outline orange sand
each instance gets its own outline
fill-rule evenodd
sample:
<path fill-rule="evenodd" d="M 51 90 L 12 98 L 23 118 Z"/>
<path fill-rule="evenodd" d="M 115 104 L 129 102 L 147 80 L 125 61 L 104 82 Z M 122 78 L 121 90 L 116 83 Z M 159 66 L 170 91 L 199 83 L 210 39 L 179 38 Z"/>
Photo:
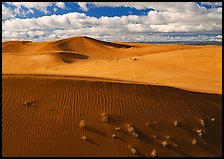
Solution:
<path fill-rule="evenodd" d="M 137 151 L 137 156 L 149 156 L 153 149 L 157 150 L 159 156 L 222 156 L 222 150 L 222 100 L 221 96 L 222 76 L 222 55 L 221 46 L 158 45 L 150 44 L 124 43 L 119 42 L 115 43 L 104 42 L 86 37 L 74 37 L 66 39 L 47 42 L 28 42 L 22 41 L 6 42 L 2 44 L 3 72 L 2 93 L 2 150 L 3 156 L 133 156 L 128 146 L 132 145 Z M 139 136 L 135 139 L 127 130 L 127 124 L 132 124 Z M 109 113 L 109 123 L 101 121 L 101 113 Z M 79 122 L 85 119 L 87 127 L 79 129 Z M 197 129 L 203 130 L 203 137 L 198 136 Z M 165 140 L 169 143 L 164 148 L 161 143 Z M 87 141 L 80 139 L 83 135 L 88 137 Z M 200 125 L 200 119 L 204 120 L 205 126 Z M 120 127 L 122 131 L 115 131 L 115 127 Z M 174 126 L 175 119 L 179 122 L 178 126 Z M 192 139 L 196 139 L 196 144 L 192 145 Z M 112 134 L 116 134 L 116 138 L 111 138 Z M 213 123 L 210 118 L 216 118 Z M 167 135 L 171 137 L 166 139 Z"/>
<path fill-rule="evenodd" d="M 2 44 L 3 74 L 51 74 L 64 75 L 87 76 L 116 79 L 151 84 L 156 84 L 176 87 L 194 91 L 216 93 L 222 94 L 222 50 L 221 46 L 198 46 L 176 45 L 156 45 L 152 44 L 116 43 L 103 42 L 86 37 L 74 37 L 68 39 L 46 42 L 23 42 L 19 41 L 11 42 L 6 42 Z M 137 60 L 132 61 L 130 58 L 137 58 Z"/>

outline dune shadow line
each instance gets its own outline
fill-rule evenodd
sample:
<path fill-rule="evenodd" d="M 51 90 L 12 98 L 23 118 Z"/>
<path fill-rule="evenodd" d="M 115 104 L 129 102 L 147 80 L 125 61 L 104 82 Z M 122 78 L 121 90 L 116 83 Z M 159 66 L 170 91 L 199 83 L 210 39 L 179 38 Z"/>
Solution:
<path fill-rule="evenodd" d="M 106 133 L 93 127 L 87 126 L 86 125 L 85 130 L 86 130 L 97 134 L 101 136 L 106 137 L 107 136 Z"/>
<path fill-rule="evenodd" d="M 60 52 L 58 53 L 57 53 L 60 57 L 65 63 L 71 63 L 75 61 L 73 60 L 80 59 L 88 59 L 89 57 L 85 55 L 76 53 L 74 52 Z"/>

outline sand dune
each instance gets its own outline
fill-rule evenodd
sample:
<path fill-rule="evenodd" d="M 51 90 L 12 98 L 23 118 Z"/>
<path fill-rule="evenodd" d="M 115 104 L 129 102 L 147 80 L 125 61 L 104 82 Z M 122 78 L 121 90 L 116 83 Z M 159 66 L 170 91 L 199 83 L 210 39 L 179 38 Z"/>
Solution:
<path fill-rule="evenodd" d="M 158 150 L 158 156 L 221 156 L 222 152 L 221 134 L 222 120 L 222 100 L 220 95 L 192 92 L 170 87 L 133 84 L 118 83 L 102 81 L 91 81 L 73 78 L 61 77 L 22 76 L 8 75 L 2 77 L 3 81 L 2 86 L 2 130 L 3 156 L 133 156 L 129 149 L 130 144 L 139 152 L 135 156 L 149 156 L 153 149 Z M 136 132 L 139 136 L 135 139 L 128 131 L 128 124 L 132 124 Z M 109 119 L 108 123 L 101 121 L 101 115 L 104 113 L 109 113 Z M 198 128 L 206 132 L 200 138 L 196 131 Z M 81 120 L 85 120 L 86 124 L 85 128 L 79 128 L 79 124 Z M 206 122 L 204 128 L 200 122 L 200 118 Z M 166 140 L 168 144 L 165 148 L 161 143 Z M 88 137 L 86 141 L 81 139 L 82 135 Z M 178 126 L 174 126 L 174 120 L 178 120 Z M 192 145 L 192 139 L 196 139 L 196 144 Z M 121 130 L 116 131 L 115 127 L 120 127 Z M 216 118 L 213 123 L 210 118 Z M 116 137 L 112 138 L 113 133 Z"/>
<path fill-rule="evenodd" d="M 112 56 L 108 53 L 108 49 L 112 50 L 116 50 L 122 48 L 129 48 L 133 47 L 125 44 L 119 44 L 107 42 L 105 42 L 97 40 L 87 37 L 73 37 L 71 38 L 47 42 L 34 42 L 18 41 L 6 42 L 2 44 L 3 49 L 3 53 L 26 53 L 31 54 L 50 53 L 48 52 L 53 53 L 58 51 L 62 52 L 65 51 L 81 53 L 84 55 L 87 55 L 93 58 L 106 58 Z"/>
<path fill-rule="evenodd" d="M 2 44 L 3 72 L 5 74 L 48 74 L 63 75 L 86 76 L 124 80 L 152 84 L 156 84 L 181 88 L 188 90 L 199 91 L 199 92 L 222 93 L 221 87 L 222 81 L 222 53 L 221 46 L 200 46 L 178 45 L 162 45 L 148 44 L 126 43 L 116 42 L 118 43 L 105 42 L 86 37 L 74 37 L 66 39 L 44 42 L 38 42 L 20 41 L 6 42 Z"/>
<path fill-rule="evenodd" d="M 2 144 L 2 152 L 4 157 L 9 156 L 171 156 L 222 156 L 222 46 L 163 45 L 116 42 L 106 42 L 80 36 L 64 39 L 45 42 L 13 41 L 2 43 Z"/>

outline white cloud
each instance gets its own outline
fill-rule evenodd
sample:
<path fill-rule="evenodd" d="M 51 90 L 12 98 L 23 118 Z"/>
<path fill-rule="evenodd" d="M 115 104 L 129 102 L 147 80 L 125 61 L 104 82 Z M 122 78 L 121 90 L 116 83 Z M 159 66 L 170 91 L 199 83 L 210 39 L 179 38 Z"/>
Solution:
<path fill-rule="evenodd" d="M 198 40 L 202 39 L 207 40 L 210 38 L 220 41 L 221 37 L 211 36 L 196 36 L 197 33 L 222 33 L 222 8 L 214 8 L 207 9 L 195 3 L 168 3 L 140 2 L 142 3 L 132 2 L 125 3 L 121 2 L 120 3 L 108 2 L 106 3 L 92 2 L 96 5 L 112 5 L 116 6 L 121 5 L 127 5 L 138 8 L 151 7 L 155 9 L 154 11 L 150 11 L 146 16 L 131 15 L 118 17 L 119 16 L 110 17 L 104 16 L 99 18 L 88 16 L 83 13 L 73 12 L 61 15 L 55 15 L 32 18 L 21 19 L 17 18 L 13 19 L 7 19 L 2 22 L 2 32 L 3 40 L 10 40 L 15 39 L 40 41 L 43 40 L 52 40 L 62 38 L 66 38 L 70 36 L 84 35 L 103 40 L 116 41 L 148 41 L 171 40 L 182 40 L 186 39 L 191 40 Z M 170 33 L 178 33 L 180 32 L 184 35 L 189 33 L 193 33 L 192 37 L 185 36 L 181 37 L 180 35 L 176 36 L 170 36 Z M 83 9 L 87 10 L 88 8 L 87 2 L 77 2 Z M 26 6 L 28 9 L 29 7 L 31 14 L 36 3 Z M 58 1 L 57 5 L 62 8 L 66 6 Z M 9 14 L 5 10 L 5 18 Z M 47 4 L 45 4 L 45 8 L 51 4 Z M 11 2 L 13 3 L 23 3 L 21 2 Z M 44 8 L 44 4 L 40 7 Z M 47 2 L 51 3 L 55 2 Z M 22 4 L 15 4 L 18 5 Z"/>
<path fill-rule="evenodd" d="M 148 8 L 152 8 L 156 10 L 163 11 L 193 11 L 197 9 L 198 7 L 198 5 L 196 3 L 192 2 L 184 2 L 186 3 L 180 2 L 118 2 L 120 3 L 116 2 L 77 2 L 78 5 L 85 11 L 89 10 L 88 9 L 88 4 L 91 4 L 95 6 L 96 7 L 129 7 L 134 8 L 139 10 Z"/>
<path fill-rule="evenodd" d="M 48 8 L 49 7 L 54 5 L 58 7 L 59 8 L 65 8 L 65 6 L 64 2 L 5 2 L 9 5 L 11 5 L 17 8 L 21 9 L 21 7 L 23 7 L 29 9 L 35 9 L 45 13 L 45 14 L 49 13 Z"/>
<path fill-rule="evenodd" d="M 39 10 L 45 13 L 48 13 L 47 7 L 50 6 L 54 5 L 53 4 L 52 2 L 7 2 L 8 5 L 10 5 L 14 6 L 18 8 L 24 7 L 30 9 L 34 9 Z"/>
<path fill-rule="evenodd" d="M 8 8 L 6 7 L 2 4 L 2 20 L 7 20 L 15 17 L 15 16 L 12 11 Z"/>
<path fill-rule="evenodd" d="M 77 3 L 81 8 L 82 10 L 87 11 L 88 11 L 87 3 L 89 2 L 77 2 Z"/>
<path fill-rule="evenodd" d="M 56 6 L 58 6 L 60 8 L 65 8 L 65 3 L 63 2 L 56 2 Z"/>
<path fill-rule="evenodd" d="M 222 2 L 199 2 L 203 5 L 208 5 L 212 7 L 217 7 L 222 6 Z"/>

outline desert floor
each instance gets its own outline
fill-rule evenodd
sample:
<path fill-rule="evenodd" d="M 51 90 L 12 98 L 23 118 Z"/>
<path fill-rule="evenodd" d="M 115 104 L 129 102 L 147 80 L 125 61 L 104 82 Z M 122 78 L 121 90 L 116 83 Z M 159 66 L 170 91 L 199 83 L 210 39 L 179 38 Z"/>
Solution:
<path fill-rule="evenodd" d="M 104 42 L 86 37 L 73 37 L 67 39 L 44 42 L 12 41 L 2 43 L 2 150 L 3 156 L 154 156 L 222 156 L 222 46 L 167 45 L 114 42 Z"/>

